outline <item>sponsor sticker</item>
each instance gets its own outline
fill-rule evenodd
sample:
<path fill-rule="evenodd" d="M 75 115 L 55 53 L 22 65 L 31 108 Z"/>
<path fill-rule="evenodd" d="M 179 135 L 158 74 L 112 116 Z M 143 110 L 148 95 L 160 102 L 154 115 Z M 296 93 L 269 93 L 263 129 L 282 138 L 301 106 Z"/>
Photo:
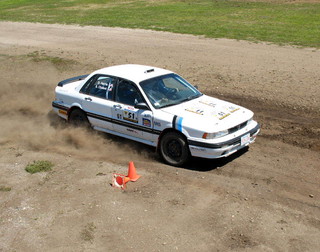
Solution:
<path fill-rule="evenodd" d="M 151 127 L 151 120 L 144 118 L 142 120 L 143 125 L 147 127 Z"/>
<path fill-rule="evenodd" d="M 229 106 L 228 109 L 229 112 L 232 113 L 236 112 L 237 111 L 241 109 L 238 107 L 233 106 Z"/>
<path fill-rule="evenodd" d="M 212 102 L 204 100 L 200 101 L 199 102 L 201 103 L 209 106 L 214 108 L 215 106 L 216 108 L 216 104 Z"/>
<path fill-rule="evenodd" d="M 204 114 L 204 111 L 202 109 L 198 108 L 188 108 L 184 110 L 197 114 L 202 115 Z"/>
<path fill-rule="evenodd" d="M 221 120 L 229 116 L 231 114 L 229 113 L 219 112 L 218 115 L 220 116 L 219 119 L 220 120 Z"/>
<path fill-rule="evenodd" d="M 229 116 L 230 115 L 232 115 L 230 113 L 226 113 L 222 111 L 221 112 L 215 113 L 214 112 L 213 116 L 219 118 L 217 119 L 221 120 Z"/>
<path fill-rule="evenodd" d="M 135 133 L 133 134 L 137 134 L 139 133 L 135 130 L 130 128 L 126 128 L 127 131 L 130 132 Z"/>
<path fill-rule="evenodd" d="M 206 152 L 207 152 L 207 150 L 203 148 L 191 146 L 190 149 L 197 151 Z"/>
<path fill-rule="evenodd" d="M 157 121 L 155 121 L 154 124 L 155 126 L 160 127 L 161 127 L 161 123 Z"/>

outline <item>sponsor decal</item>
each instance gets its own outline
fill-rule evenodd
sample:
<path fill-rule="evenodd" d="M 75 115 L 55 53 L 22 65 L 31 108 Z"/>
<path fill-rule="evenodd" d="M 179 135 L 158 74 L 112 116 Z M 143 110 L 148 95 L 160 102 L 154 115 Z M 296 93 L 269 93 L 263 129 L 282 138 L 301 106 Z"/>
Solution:
<path fill-rule="evenodd" d="M 131 132 L 137 134 L 139 133 L 133 129 L 129 128 L 125 129 L 129 132 Z"/>
<path fill-rule="evenodd" d="M 213 115 L 216 117 L 220 120 L 221 120 L 229 116 L 230 115 L 232 115 L 230 113 L 226 113 L 221 111 L 222 112 L 219 112 Z"/>
<path fill-rule="evenodd" d="M 144 126 L 149 127 L 151 127 L 151 121 L 149 119 L 143 118 L 142 121 Z"/>
<path fill-rule="evenodd" d="M 229 112 L 233 113 L 241 109 L 238 107 L 233 106 L 229 106 L 228 108 Z"/>
<path fill-rule="evenodd" d="M 203 148 L 196 147 L 192 146 L 189 147 L 193 150 L 204 152 L 207 152 L 207 150 Z"/>
<path fill-rule="evenodd" d="M 202 115 L 204 114 L 204 111 L 202 109 L 198 108 L 188 108 L 184 110 L 197 114 Z"/>
<path fill-rule="evenodd" d="M 161 123 L 157 121 L 155 121 L 154 124 L 155 126 L 160 127 L 161 127 Z"/>
<path fill-rule="evenodd" d="M 233 113 L 241 109 L 238 107 L 232 106 L 228 106 L 230 107 L 225 107 L 222 109 L 224 110 L 217 113 L 213 115 L 216 117 L 218 117 L 219 120 L 221 120 L 229 116 Z"/>
<path fill-rule="evenodd" d="M 214 108 L 214 106 L 215 108 L 217 104 L 214 103 L 209 101 L 203 100 L 198 102 L 209 106 Z"/>
<path fill-rule="evenodd" d="M 219 119 L 220 120 L 221 120 L 229 116 L 231 114 L 229 113 L 219 112 L 218 115 L 220 116 Z"/>

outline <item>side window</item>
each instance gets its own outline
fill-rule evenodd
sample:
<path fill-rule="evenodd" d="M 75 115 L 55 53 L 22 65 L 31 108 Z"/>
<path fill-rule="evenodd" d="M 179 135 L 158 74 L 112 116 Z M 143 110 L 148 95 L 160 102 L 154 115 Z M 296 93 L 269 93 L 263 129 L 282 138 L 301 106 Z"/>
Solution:
<path fill-rule="evenodd" d="M 114 89 L 116 82 L 116 78 L 107 76 L 95 76 L 91 81 L 91 78 L 88 82 L 88 87 L 82 87 L 81 92 L 84 88 L 85 92 L 83 92 L 93 96 L 101 98 L 106 99 L 112 100 L 113 98 Z"/>
<path fill-rule="evenodd" d="M 83 86 L 80 91 L 80 93 L 82 93 L 87 94 L 89 90 L 89 89 L 93 82 L 95 82 L 95 81 L 97 77 L 96 75 L 94 76 L 92 76 Z"/>
<path fill-rule="evenodd" d="M 144 101 L 140 92 L 134 84 L 128 81 L 124 80 L 119 80 L 117 87 L 116 98 L 116 100 L 117 102 L 133 106 L 136 104 Z"/>

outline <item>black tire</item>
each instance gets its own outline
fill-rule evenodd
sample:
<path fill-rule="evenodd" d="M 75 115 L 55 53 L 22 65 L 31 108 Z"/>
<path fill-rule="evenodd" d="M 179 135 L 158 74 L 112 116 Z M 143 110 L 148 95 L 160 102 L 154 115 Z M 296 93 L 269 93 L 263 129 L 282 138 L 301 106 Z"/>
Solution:
<path fill-rule="evenodd" d="M 85 113 L 82 110 L 78 109 L 74 109 L 69 116 L 69 122 L 74 126 L 78 127 L 82 127 L 89 128 L 90 126 L 90 124 Z"/>
<path fill-rule="evenodd" d="M 180 134 L 176 132 L 167 132 L 161 139 L 160 146 L 159 150 L 162 157 L 167 164 L 174 166 L 181 166 L 187 162 L 189 160 L 190 156 L 189 148 L 185 138 Z"/>

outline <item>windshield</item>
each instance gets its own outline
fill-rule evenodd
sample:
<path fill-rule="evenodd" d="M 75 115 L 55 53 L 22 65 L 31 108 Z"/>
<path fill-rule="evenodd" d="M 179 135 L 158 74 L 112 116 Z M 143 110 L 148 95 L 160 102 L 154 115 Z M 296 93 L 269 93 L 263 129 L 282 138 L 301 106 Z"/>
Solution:
<path fill-rule="evenodd" d="M 139 84 L 145 93 L 152 105 L 156 108 L 161 108 L 170 106 L 194 99 L 202 95 L 203 94 L 181 77 L 175 74 L 170 74 L 161 76 L 143 81 Z"/>

